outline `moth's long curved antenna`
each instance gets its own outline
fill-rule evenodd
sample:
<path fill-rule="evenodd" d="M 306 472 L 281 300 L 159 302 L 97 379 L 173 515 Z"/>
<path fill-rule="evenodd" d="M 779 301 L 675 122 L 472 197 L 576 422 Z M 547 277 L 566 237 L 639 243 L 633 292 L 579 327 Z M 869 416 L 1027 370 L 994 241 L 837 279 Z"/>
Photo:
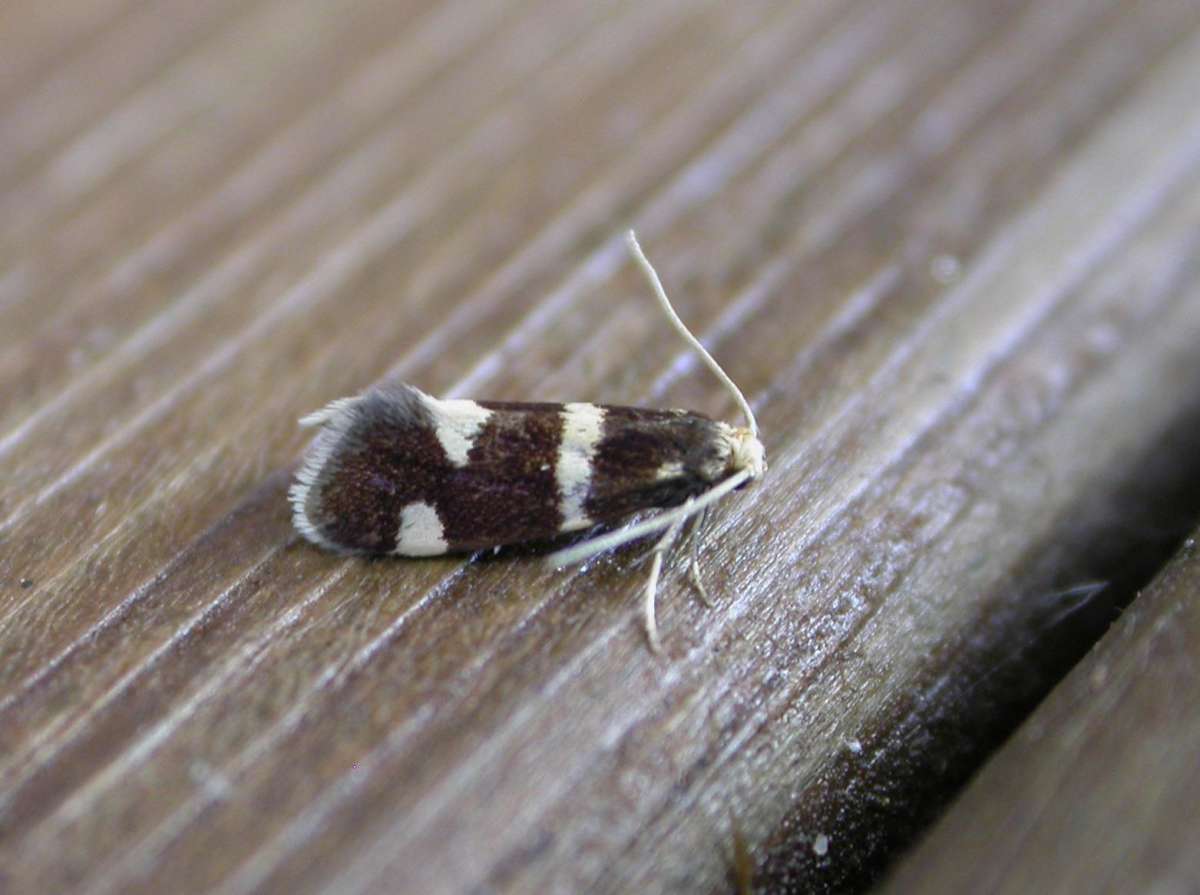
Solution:
<path fill-rule="evenodd" d="M 638 263 L 669 321 L 682 338 L 698 353 L 705 364 L 727 388 L 733 396 L 747 420 L 750 433 L 758 438 L 758 426 L 752 408 L 740 389 L 687 327 L 675 312 L 658 275 L 641 248 L 634 231 L 629 229 L 626 236 L 627 245 L 634 260 Z"/>

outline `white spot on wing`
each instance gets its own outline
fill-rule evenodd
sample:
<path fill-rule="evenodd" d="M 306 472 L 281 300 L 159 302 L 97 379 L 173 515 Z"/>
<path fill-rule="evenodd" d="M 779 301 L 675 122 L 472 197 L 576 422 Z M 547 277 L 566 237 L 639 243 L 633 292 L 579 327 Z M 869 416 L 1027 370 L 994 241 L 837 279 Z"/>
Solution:
<path fill-rule="evenodd" d="M 445 540 L 443 526 L 435 508 L 426 502 L 415 502 L 404 507 L 401 516 L 401 523 L 397 537 L 396 554 L 410 556 L 428 556 L 444 554 L 449 546 Z"/>
<path fill-rule="evenodd" d="M 453 466 L 464 467 L 468 462 L 468 456 L 475 439 L 493 412 L 481 406 L 476 401 L 461 399 L 441 400 L 422 395 L 431 415 L 435 434 Z"/>
<path fill-rule="evenodd" d="M 593 462 L 597 447 L 602 437 L 604 409 L 589 403 L 571 403 L 563 406 L 563 431 L 555 471 L 559 494 L 562 520 L 560 530 L 565 532 L 586 528 L 594 523 L 583 509 L 590 489 Z"/>
<path fill-rule="evenodd" d="M 684 469 L 683 464 L 679 461 L 669 461 L 660 466 L 656 473 L 656 479 L 660 481 L 665 480 L 681 478 L 684 473 Z"/>

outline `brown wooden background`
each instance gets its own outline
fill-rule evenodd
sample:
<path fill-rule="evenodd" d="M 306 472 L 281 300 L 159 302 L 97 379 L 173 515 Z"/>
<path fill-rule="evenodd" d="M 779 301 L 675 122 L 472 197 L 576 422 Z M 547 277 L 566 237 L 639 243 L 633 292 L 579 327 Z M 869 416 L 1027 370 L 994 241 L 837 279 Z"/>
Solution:
<path fill-rule="evenodd" d="M 0 11 L 0 892 L 713 892 L 861 890 L 885 876 L 888 892 L 1196 890 L 1198 566 L 1182 556 L 976 778 L 967 780 L 1175 551 L 1200 506 L 1200 3 L 1189 0 L 823 0 L 817 1 L 359 0 L 8 0 Z M 675 568 L 659 596 L 664 656 L 650 655 L 638 631 L 639 550 L 626 550 L 581 572 L 553 573 L 527 550 L 483 560 L 365 562 L 324 555 L 293 535 L 284 496 L 305 412 L 390 374 L 446 395 L 683 406 L 732 417 L 730 401 L 666 330 L 623 254 L 620 230 L 635 225 L 686 318 L 752 398 L 765 431 L 770 477 L 719 508 L 703 545 L 714 610 L 694 600 Z"/>

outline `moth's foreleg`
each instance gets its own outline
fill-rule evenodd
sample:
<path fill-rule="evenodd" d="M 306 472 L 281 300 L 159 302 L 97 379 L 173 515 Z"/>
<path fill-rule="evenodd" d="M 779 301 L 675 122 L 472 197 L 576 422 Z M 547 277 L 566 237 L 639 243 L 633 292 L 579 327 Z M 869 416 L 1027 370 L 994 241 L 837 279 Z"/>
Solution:
<path fill-rule="evenodd" d="M 701 577 L 699 562 L 699 550 L 700 538 L 708 516 L 708 508 L 705 508 L 699 516 L 692 517 L 692 523 L 688 531 L 689 548 L 688 579 L 702 602 L 707 608 L 713 608 L 713 604 L 710 599 Z"/>
<path fill-rule="evenodd" d="M 661 653 L 661 646 L 656 625 L 656 592 L 662 566 L 664 554 L 677 538 L 688 517 L 684 515 L 676 519 L 668 528 L 652 549 L 652 559 L 651 568 L 644 594 L 644 624 L 650 648 L 654 653 Z"/>

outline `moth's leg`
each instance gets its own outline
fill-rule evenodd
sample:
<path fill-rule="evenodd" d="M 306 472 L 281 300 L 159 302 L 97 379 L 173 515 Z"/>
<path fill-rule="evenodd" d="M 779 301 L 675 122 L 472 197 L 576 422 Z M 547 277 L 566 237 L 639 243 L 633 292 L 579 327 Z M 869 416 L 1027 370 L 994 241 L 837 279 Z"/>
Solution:
<path fill-rule="evenodd" d="M 701 533 L 707 521 L 708 510 L 706 506 L 699 516 L 692 517 L 692 523 L 688 532 L 689 548 L 688 578 L 703 604 L 709 608 L 714 608 L 701 578 L 699 563 L 699 544 Z"/>
<path fill-rule="evenodd" d="M 661 644 L 658 634 L 656 620 L 656 592 L 664 555 L 678 536 L 687 517 L 682 517 L 673 522 L 652 549 L 652 564 L 644 594 L 644 624 L 650 648 L 655 653 L 661 653 Z"/>

